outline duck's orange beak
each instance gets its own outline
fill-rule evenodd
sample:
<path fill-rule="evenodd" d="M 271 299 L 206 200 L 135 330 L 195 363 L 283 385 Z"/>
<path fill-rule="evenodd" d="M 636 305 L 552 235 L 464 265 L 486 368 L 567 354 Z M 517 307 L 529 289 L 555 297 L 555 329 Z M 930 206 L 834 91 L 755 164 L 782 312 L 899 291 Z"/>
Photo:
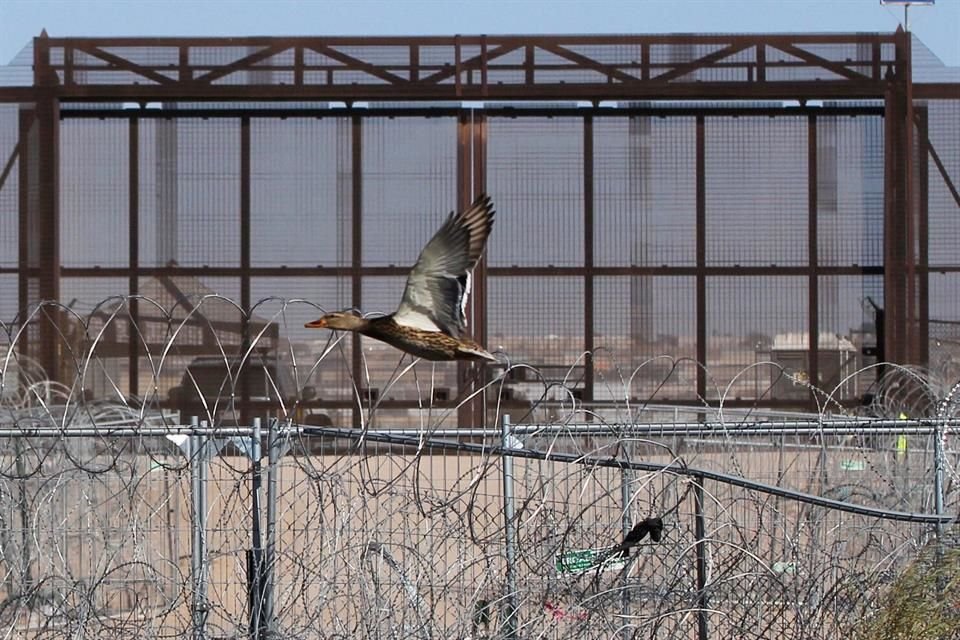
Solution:
<path fill-rule="evenodd" d="M 304 324 L 306 328 L 327 328 L 327 322 L 325 316 L 318 319 Z"/>

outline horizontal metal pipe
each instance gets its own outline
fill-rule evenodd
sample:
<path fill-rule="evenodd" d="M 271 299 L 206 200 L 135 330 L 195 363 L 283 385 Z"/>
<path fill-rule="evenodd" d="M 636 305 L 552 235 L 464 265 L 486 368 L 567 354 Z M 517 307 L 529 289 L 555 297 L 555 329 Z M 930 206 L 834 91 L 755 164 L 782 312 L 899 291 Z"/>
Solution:
<path fill-rule="evenodd" d="M 960 429 L 960 420 L 953 419 L 939 422 L 931 420 L 878 420 L 768 421 L 748 423 L 710 422 L 676 423 L 672 422 L 622 424 L 516 425 L 511 428 L 515 436 L 549 437 L 578 435 L 622 437 L 643 436 L 707 436 L 728 435 L 737 437 L 783 435 L 812 436 L 888 435 L 932 435 L 936 429 Z M 252 435 L 252 427 L 244 426 L 216 427 L 193 427 L 189 425 L 147 426 L 114 426 L 113 421 L 110 426 L 54 427 L 0 427 L 0 437 L 114 437 L 188 435 L 247 436 Z M 490 428 L 456 429 L 378 429 L 374 431 L 380 436 L 408 438 L 436 437 L 449 438 L 496 438 L 500 436 L 499 430 Z M 279 428 L 279 433 L 291 436 L 304 435 L 324 435 L 341 438 L 357 438 L 368 433 L 350 429 L 330 428 L 328 433 L 317 427 L 294 425 Z"/>
<path fill-rule="evenodd" d="M 925 514 L 896 511 L 859 505 L 792 490 L 716 471 L 690 467 L 677 462 L 662 464 L 629 461 L 608 456 L 592 456 L 511 448 L 496 445 L 438 440 L 427 440 L 427 447 L 443 448 L 462 453 L 476 453 L 488 455 L 501 455 L 582 465 L 593 468 L 599 467 L 637 470 L 656 473 L 665 473 L 688 477 L 698 477 L 804 503 L 849 513 L 882 519 L 930 524 L 952 522 L 958 516 L 945 514 Z M 384 435 L 377 431 L 369 431 L 364 434 L 364 440 L 381 442 L 389 444 L 422 445 L 416 438 Z M 345 437 L 355 437 L 357 431 L 322 427 L 303 427 L 303 435 L 341 435 Z"/>
<path fill-rule="evenodd" d="M 491 117 L 617 117 L 640 116 L 661 118 L 702 116 L 709 117 L 746 117 L 755 116 L 778 117 L 799 117 L 813 114 L 827 116 L 883 116 L 883 103 L 853 107 L 837 106 L 735 106 L 705 104 L 696 107 L 663 105 L 637 106 L 626 103 L 622 106 L 595 106 L 555 105 L 548 107 L 516 105 L 511 107 L 491 102 L 481 107 L 470 105 L 436 105 L 426 102 L 422 106 L 386 107 L 338 107 L 317 105 L 285 108 L 242 107 L 220 108 L 124 108 L 108 107 L 86 108 L 63 108 L 60 112 L 60 119 L 127 119 L 132 118 L 155 119 L 182 118 L 188 119 L 231 118 L 247 117 L 273 119 L 302 118 L 346 118 L 357 116 L 373 118 L 396 117 L 455 117 L 467 110 L 478 110 Z"/>

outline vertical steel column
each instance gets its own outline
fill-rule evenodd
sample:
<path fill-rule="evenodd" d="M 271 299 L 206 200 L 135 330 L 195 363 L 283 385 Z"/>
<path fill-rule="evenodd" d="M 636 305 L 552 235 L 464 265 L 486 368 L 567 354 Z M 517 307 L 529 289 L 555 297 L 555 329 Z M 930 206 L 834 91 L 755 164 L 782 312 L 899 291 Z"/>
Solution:
<path fill-rule="evenodd" d="M 585 116 L 583 126 L 584 234 L 584 348 L 587 354 L 585 361 L 583 403 L 592 403 L 594 398 L 594 294 L 594 126 L 593 116 Z M 592 413 L 586 412 L 587 420 L 591 419 Z"/>
<path fill-rule="evenodd" d="M 31 250 L 30 214 L 32 207 L 30 196 L 31 175 L 30 168 L 33 158 L 34 145 L 30 144 L 31 132 L 35 122 L 35 110 L 21 107 L 18 114 L 19 124 L 18 192 L 18 315 L 20 322 L 25 324 L 28 316 L 30 301 L 30 284 L 34 260 Z M 29 332 L 24 325 L 22 336 L 17 342 L 17 352 L 22 357 L 34 358 Z"/>
<path fill-rule="evenodd" d="M 896 138 L 897 103 L 893 80 L 888 72 L 887 85 L 885 91 L 884 124 L 884 205 L 883 246 L 884 300 L 882 305 L 884 309 L 884 343 L 882 347 L 885 360 L 898 362 L 899 326 L 900 309 L 897 302 L 900 298 L 897 293 L 901 275 L 898 260 L 898 239 L 902 235 L 898 224 L 897 203 L 899 192 L 897 188 L 898 160 Z"/>
<path fill-rule="evenodd" d="M 250 118 L 245 116 L 240 119 L 240 168 L 239 220 L 240 234 L 240 304 L 242 312 L 241 321 L 241 344 L 240 355 L 245 357 L 250 347 L 250 328 L 249 324 L 251 301 L 251 201 Z M 238 369 L 236 373 L 239 377 L 240 389 L 240 424 L 249 424 L 251 419 L 250 402 L 251 395 L 249 375 Z M 248 362 L 244 368 L 253 366 Z"/>
<path fill-rule="evenodd" d="M 39 37 L 34 39 L 34 81 L 37 97 L 35 109 L 37 130 L 35 152 L 37 161 L 35 224 L 31 224 L 31 234 L 36 233 L 36 239 L 30 243 L 37 248 L 36 261 L 39 299 L 43 301 L 60 301 L 60 272 L 59 165 L 59 103 L 56 91 L 59 78 L 50 66 L 49 40 L 45 32 Z M 53 308 L 49 308 L 46 315 L 41 315 L 40 324 L 38 361 L 51 380 L 61 380 L 63 376 L 59 357 L 61 342 L 57 326 L 59 315 Z"/>
<path fill-rule="evenodd" d="M 501 425 L 501 454 L 503 481 L 503 503 L 506 574 L 506 592 L 503 598 L 503 625 L 501 636 L 507 640 L 516 639 L 518 610 L 517 603 L 516 544 L 516 529 L 514 495 L 513 457 L 508 453 L 512 446 L 511 423 L 509 415 L 503 415 Z"/>
<path fill-rule="evenodd" d="M 128 159 L 128 256 L 129 263 L 128 290 L 129 294 L 128 309 L 130 328 L 128 332 L 128 394 L 134 397 L 139 396 L 139 350 L 140 336 L 139 313 L 139 301 L 137 297 L 139 293 L 139 128 L 139 119 L 132 116 L 129 120 Z"/>
<path fill-rule="evenodd" d="M 474 338 L 486 347 L 488 339 L 487 318 L 487 260 L 485 251 L 473 272 L 472 287 L 473 291 L 470 300 Z M 474 194 L 486 193 L 487 125 L 486 117 L 481 113 L 472 110 L 471 140 L 472 178 Z M 482 392 L 471 403 L 471 421 L 474 426 L 481 427 L 486 424 L 486 393 Z M 479 385 L 483 385 L 486 380 L 486 365 L 482 362 L 477 362 L 472 365 L 476 374 L 471 388 L 471 392 Z"/>
<path fill-rule="evenodd" d="M 918 164 L 917 171 L 918 183 L 917 187 L 918 203 L 917 217 L 918 263 L 918 321 L 919 343 L 918 362 L 923 366 L 929 366 L 929 205 L 929 141 L 928 110 L 926 106 L 916 108 Z"/>
<path fill-rule="evenodd" d="M 468 109 L 462 109 L 457 119 L 457 210 L 461 211 L 468 207 L 474 198 L 473 171 L 474 173 L 472 111 Z M 469 362 L 457 361 L 457 396 L 462 398 L 468 395 L 474 388 L 469 376 L 471 369 Z M 472 402 L 461 402 L 457 409 L 457 422 L 459 427 L 475 427 L 483 425 L 474 423 L 476 413 Z M 468 318 L 473 318 L 473 310 L 476 304 L 476 296 L 475 291 L 468 303 L 466 314 Z M 474 277 L 474 289 L 476 286 Z"/>
<path fill-rule="evenodd" d="M 904 215 L 906 230 L 904 241 L 906 246 L 905 256 L 906 290 L 906 298 L 907 302 L 905 324 L 907 341 L 906 363 L 915 364 L 920 362 L 918 303 L 917 278 L 916 268 L 917 262 L 917 220 L 914 181 L 915 153 L 914 116 L 912 70 L 912 39 L 909 32 L 904 31 L 897 34 L 899 38 L 897 49 L 902 52 L 903 64 L 903 111 L 900 125 L 903 129 L 903 187 Z"/>
<path fill-rule="evenodd" d="M 351 204 L 352 236 L 351 267 L 351 306 L 359 310 L 362 306 L 362 196 L 363 191 L 362 178 L 362 118 L 358 115 L 353 115 L 351 121 L 352 200 Z M 362 369 L 362 353 L 361 336 L 355 333 L 352 337 L 352 368 L 354 379 L 360 377 Z M 360 406 L 354 405 L 352 409 L 352 422 L 354 428 L 360 428 L 362 415 Z"/>
<path fill-rule="evenodd" d="M 696 118 L 696 192 L 696 302 L 697 310 L 696 329 L 697 359 L 699 365 L 697 371 L 697 396 L 705 400 L 707 396 L 707 380 L 705 367 L 707 363 L 706 284 L 706 203 L 705 154 L 705 117 L 699 114 Z"/>
<path fill-rule="evenodd" d="M 706 592 L 707 574 L 706 541 L 706 532 L 704 511 L 705 507 L 703 484 L 704 484 L 704 476 L 694 476 L 695 515 L 696 565 L 697 597 L 697 640 L 708 640 L 708 600 Z"/>
<path fill-rule="evenodd" d="M 818 248 L 818 207 L 819 187 L 818 183 L 817 128 L 817 116 L 811 113 L 808 117 L 808 232 L 807 236 L 808 258 L 808 357 L 807 371 L 810 383 L 819 389 L 819 271 Z M 817 398 L 810 398 L 813 405 L 812 409 L 816 408 Z"/>
<path fill-rule="evenodd" d="M 888 360 L 899 363 L 912 363 L 919 358 L 916 273 L 915 224 L 913 190 L 913 148 L 912 87 L 910 67 L 910 36 L 899 28 L 895 36 L 896 61 L 892 76 L 888 74 L 885 96 L 885 190 L 884 261 L 885 356 Z"/>

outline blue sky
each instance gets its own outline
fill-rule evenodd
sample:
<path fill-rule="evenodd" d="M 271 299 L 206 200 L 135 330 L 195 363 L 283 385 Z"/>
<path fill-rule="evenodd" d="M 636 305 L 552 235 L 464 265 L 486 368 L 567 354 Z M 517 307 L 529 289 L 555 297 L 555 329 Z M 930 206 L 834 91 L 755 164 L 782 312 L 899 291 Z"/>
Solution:
<path fill-rule="evenodd" d="M 0 63 L 6 63 L 44 27 L 51 36 L 174 36 L 287 35 L 379 35 L 548 33 L 809 32 L 893 31 L 902 19 L 902 8 L 881 6 L 879 0 L 471 0 L 0 0 Z M 948 65 L 960 67 L 960 0 L 937 0 L 935 7 L 913 7 L 910 20 L 912 31 Z"/>

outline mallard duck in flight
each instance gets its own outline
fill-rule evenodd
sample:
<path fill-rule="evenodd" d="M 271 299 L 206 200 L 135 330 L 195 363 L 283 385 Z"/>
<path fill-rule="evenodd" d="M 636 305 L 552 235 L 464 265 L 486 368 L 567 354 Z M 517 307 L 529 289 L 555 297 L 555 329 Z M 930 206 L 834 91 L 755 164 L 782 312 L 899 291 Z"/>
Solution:
<path fill-rule="evenodd" d="M 496 358 L 475 341 L 464 335 L 467 324 L 465 310 L 471 287 L 472 272 L 483 251 L 492 226 L 495 212 L 489 196 L 480 195 L 469 208 L 459 214 L 452 212 L 446 221 L 422 250 L 408 277 L 399 308 L 393 313 L 382 317 L 365 318 L 351 311 L 329 313 L 316 320 L 306 323 L 305 327 L 352 331 L 384 342 L 412 355 L 429 360 L 487 360 L 497 362 Z"/>

